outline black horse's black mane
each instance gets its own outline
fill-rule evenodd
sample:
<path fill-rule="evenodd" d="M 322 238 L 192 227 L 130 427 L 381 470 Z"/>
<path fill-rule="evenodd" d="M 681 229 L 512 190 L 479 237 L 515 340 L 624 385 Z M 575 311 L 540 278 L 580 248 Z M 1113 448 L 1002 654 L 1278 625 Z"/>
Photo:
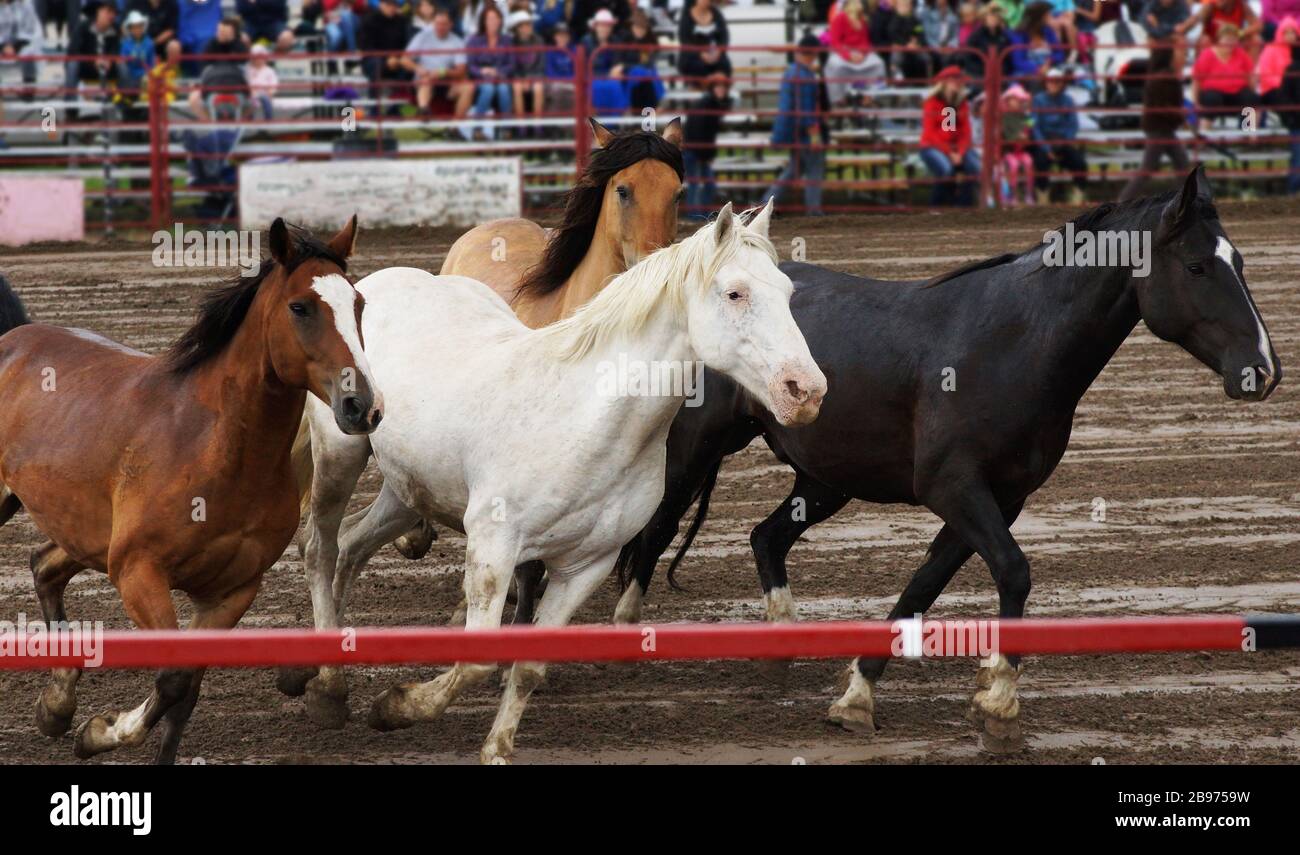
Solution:
<path fill-rule="evenodd" d="M 208 293 L 202 298 L 196 321 L 162 356 L 168 370 L 177 374 L 188 373 L 220 352 L 237 332 L 262 284 L 280 265 L 271 257 L 262 261 L 256 274 L 252 276 L 237 276 L 231 282 Z M 289 225 L 289 234 L 293 249 L 291 254 L 292 264 L 285 272 L 289 276 L 306 260 L 320 259 L 333 263 L 346 272 L 346 261 L 308 231 Z"/>
<path fill-rule="evenodd" d="M 1150 216 L 1153 212 L 1158 213 L 1181 194 L 1177 190 L 1165 194 L 1140 198 L 1118 203 L 1108 202 L 1086 211 L 1053 231 L 1063 234 L 1068 224 L 1073 224 L 1075 233 L 1105 229 L 1151 228 Z M 969 263 L 922 282 L 919 287 L 929 288 L 957 279 L 973 272 L 999 267 L 1011 263 L 1040 248 L 1040 243 L 1020 253 L 1008 253 Z M 1193 204 L 1193 212 L 1198 220 L 1218 220 L 1217 210 L 1211 201 L 1198 196 Z"/>
<path fill-rule="evenodd" d="M 643 160 L 658 160 L 672 168 L 680 179 L 685 175 L 681 150 L 655 133 L 639 130 L 619 132 L 608 144 L 593 151 L 587 167 L 580 179 L 564 198 L 564 212 L 561 224 L 554 229 L 540 261 L 526 273 L 515 293 L 516 298 L 524 294 L 542 296 L 558 289 L 572 274 L 591 246 L 606 185 L 615 174 Z"/>

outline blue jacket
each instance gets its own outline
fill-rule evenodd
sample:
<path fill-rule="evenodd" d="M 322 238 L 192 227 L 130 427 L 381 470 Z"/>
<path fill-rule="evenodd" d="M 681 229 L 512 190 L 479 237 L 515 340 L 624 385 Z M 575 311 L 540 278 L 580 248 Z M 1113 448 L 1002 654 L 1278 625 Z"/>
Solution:
<path fill-rule="evenodd" d="M 802 64 L 792 63 L 784 73 L 779 91 L 778 108 L 779 114 L 774 125 L 771 138 L 772 143 L 777 145 L 806 144 L 810 141 L 808 129 L 819 123 L 819 83 L 816 73 Z"/>
<path fill-rule="evenodd" d="M 215 36 L 218 24 L 222 17 L 221 3 L 204 0 L 179 0 L 178 37 L 186 54 L 198 54 Z"/>
<path fill-rule="evenodd" d="M 120 55 L 128 60 L 125 64 L 125 75 L 130 84 L 138 84 L 154 64 L 155 58 L 155 52 L 153 40 L 146 35 L 138 42 L 128 35 L 122 38 L 121 42 Z"/>
<path fill-rule="evenodd" d="M 554 48 L 546 52 L 544 70 L 545 77 L 553 79 L 571 79 L 574 75 L 574 64 L 572 56 L 567 50 Z"/>
<path fill-rule="evenodd" d="M 1035 95 L 1032 100 L 1034 119 L 1032 127 L 1032 135 L 1035 140 L 1042 141 L 1048 140 L 1055 141 L 1072 140 L 1078 135 L 1079 123 L 1076 104 L 1065 90 L 1057 98 L 1044 91 Z M 1069 112 L 1044 112 L 1065 108 Z"/>
<path fill-rule="evenodd" d="M 1028 37 L 1024 32 L 1016 31 L 1011 32 L 1011 41 L 1012 49 L 1009 53 L 1012 74 L 1020 76 L 1035 76 L 1041 73 L 1049 57 L 1052 65 L 1060 65 L 1065 61 L 1066 54 L 1054 30 L 1049 27 L 1044 29 L 1043 34 L 1048 46 L 1045 54 L 1034 54 L 1028 46 Z M 1024 85 L 1029 85 L 1023 81 Z"/>

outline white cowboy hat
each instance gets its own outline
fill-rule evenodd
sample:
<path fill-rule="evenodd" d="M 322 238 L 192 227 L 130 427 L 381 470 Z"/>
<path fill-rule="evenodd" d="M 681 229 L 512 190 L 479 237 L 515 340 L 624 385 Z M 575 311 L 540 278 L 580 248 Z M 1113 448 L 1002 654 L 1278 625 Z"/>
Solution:
<path fill-rule="evenodd" d="M 506 26 L 507 30 L 512 30 L 519 25 L 525 23 L 532 23 L 533 17 L 529 11 L 524 9 L 520 9 L 511 12 L 506 22 Z"/>
<path fill-rule="evenodd" d="M 124 26 L 128 28 L 139 25 L 148 25 L 149 21 L 147 17 L 138 10 L 132 10 L 125 19 Z"/>
<path fill-rule="evenodd" d="M 617 19 L 608 9 L 602 8 L 589 20 L 589 24 L 593 25 L 602 24 L 608 24 L 613 25 L 617 24 Z"/>

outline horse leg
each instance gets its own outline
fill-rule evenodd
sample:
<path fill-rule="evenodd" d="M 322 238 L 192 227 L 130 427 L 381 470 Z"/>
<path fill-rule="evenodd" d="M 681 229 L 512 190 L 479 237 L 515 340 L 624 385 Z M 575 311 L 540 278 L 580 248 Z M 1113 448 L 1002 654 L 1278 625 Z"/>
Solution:
<path fill-rule="evenodd" d="M 973 553 L 953 532 L 949 526 L 944 525 L 931 543 L 925 562 L 914 574 L 890 614 L 890 620 L 913 615 L 927 611 L 958 570 Z M 852 731 L 875 732 L 873 688 L 889 660 L 884 658 L 857 658 L 849 665 L 848 684 L 842 697 L 831 706 L 827 716 L 830 721 Z"/>
<path fill-rule="evenodd" d="M 172 706 L 183 701 L 189 691 L 194 671 L 186 669 L 164 669 L 158 673 L 153 691 L 141 705 L 131 710 L 97 715 L 87 720 L 76 732 L 73 753 L 81 760 L 125 746 L 138 746 L 146 739 L 151 729 Z M 123 567 L 115 580 L 128 616 L 140 629 L 177 629 L 178 625 L 171 598 L 167 574 L 163 569 L 150 562 L 139 562 Z"/>
<path fill-rule="evenodd" d="M 488 678 L 497 668 L 497 664 L 465 663 L 457 662 L 450 669 L 431 681 L 399 685 L 384 692 L 373 702 L 368 721 L 371 727 L 385 731 L 408 727 L 418 722 L 431 720 L 440 716 L 455 698 L 466 689 Z M 464 583 L 467 606 L 466 629 L 496 628 L 500 626 L 510 581 L 516 566 L 519 549 L 513 542 L 470 531 L 467 551 Z"/>
<path fill-rule="evenodd" d="M 341 622 L 352 585 L 366 564 L 381 547 L 391 541 L 395 532 L 407 531 L 413 523 L 421 520 L 419 514 L 404 504 L 385 483 L 375 501 L 367 508 L 345 519 L 342 526 L 333 584 L 337 617 Z"/>
<path fill-rule="evenodd" d="M 792 491 L 782 504 L 752 531 L 750 539 L 762 588 L 766 619 L 770 622 L 788 622 L 797 620 L 796 606 L 790 593 L 785 558 L 797 539 L 809 528 L 827 519 L 845 506 L 849 498 L 800 473 L 796 478 Z"/>
<path fill-rule="evenodd" d="M 69 557 L 65 551 L 52 542 L 47 542 L 31 550 L 30 563 L 37 595 L 47 627 L 67 621 L 64 603 L 64 594 L 68 581 L 85 567 Z M 79 669 L 53 669 L 51 673 L 52 681 L 38 696 L 36 707 L 36 723 L 39 731 L 47 737 L 59 737 L 68 730 L 77 705 L 76 686 L 81 673 Z"/>
<path fill-rule="evenodd" d="M 200 668 L 190 672 L 190 681 L 183 698 L 164 713 L 161 720 L 160 742 L 154 761 L 156 765 L 171 765 L 175 763 L 181 736 L 197 702 L 206 669 Z M 235 590 L 222 599 L 213 602 L 194 601 L 195 612 L 188 629 L 231 629 L 237 624 L 252 603 L 260 587 L 260 578 Z"/>
<path fill-rule="evenodd" d="M 480 760 L 486 764 L 507 764 L 513 752 L 515 735 L 529 697 L 545 676 L 546 663 L 530 662 L 515 662 L 511 669 L 494 723 L 481 751 Z M 538 609 L 535 623 L 539 626 L 565 626 L 575 612 L 609 576 L 619 552 L 614 551 L 586 566 L 560 573 L 552 572 L 544 595 Z"/>
<path fill-rule="evenodd" d="M 530 561 L 519 565 L 515 570 L 516 603 L 512 624 L 519 625 L 528 625 L 533 623 L 536 600 L 545 590 L 547 586 L 543 584 L 543 577 L 546 571 L 544 561 Z"/>
<path fill-rule="evenodd" d="M 367 438 L 344 436 L 331 424 L 312 423 L 314 474 L 312 489 L 312 511 L 305 530 L 304 562 L 312 603 L 314 628 L 335 630 L 339 625 L 333 588 L 339 551 L 339 529 L 347 504 L 371 454 Z M 280 669 L 276 686 L 284 693 L 296 696 L 308 693 L 307 715 L 312 722 L 324 728 L 335 729 L 343 727 L 348 717 L 346 676 L 339 667 L 322 667 L 318 669 Z M 314 402 L 308 402 L 314 417 L 319 415 L 323 421 L 330 418 L 328 411 L 318 414 Z"/>
<path fill-rule="evenodd" d="M 964 541 L 972 546 L 989 567 L 999 593 L 999 615 L 1003 618 L 1021 618 L 1031 585 L 1029 562 L 1009 530 L 1008 518 L 1013 520 L 1019 511 L 1019 504 L 1007 512 L 1000 508 L 988 487 L 980 482 L 961 492 L 942 495 L 934 502 L 927 502 Z M 1019 722 L 1018 682 L 1019 656 L 1008 657 L 996 652 L 981 662 L 980 687 L 972 701 L 972 718 L 984 724 L 982 746 L 991 753 L 1007 753 L 1020 750 L 1024 744 Z"/>

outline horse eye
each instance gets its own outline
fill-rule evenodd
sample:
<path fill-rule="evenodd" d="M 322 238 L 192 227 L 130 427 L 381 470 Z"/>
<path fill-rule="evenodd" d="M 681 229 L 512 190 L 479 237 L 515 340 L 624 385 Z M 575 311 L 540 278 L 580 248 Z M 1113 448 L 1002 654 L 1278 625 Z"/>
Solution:
<path fill-rule="evenodd" d="M 615 189 L 618 195 L 622 200 L 627 200 L 630 196 L 627 186 L 619 186 Z"/>
<path fill-rule="evenodd" d="M 1200 263 L 1193 263 L 1188 265 L 1188 270 L 1194 275 L 1203 275 L 1205 271 L 1204 265 Z"/>
<path fill-rule="evenodd" d="M 306 316 L 308 313 L 308 309 L 305 304 L 297 302 L 289 303 L 289 307 L 292 313 L 298 316 Z"/>
<path fill-rule="evenodd" d="M 733 291 L 728 292 L 727 296 L 729 300 L 733 301 L 733 302 L 741 300 L 743 296 L 741 292 L 733 290 Z"/>

